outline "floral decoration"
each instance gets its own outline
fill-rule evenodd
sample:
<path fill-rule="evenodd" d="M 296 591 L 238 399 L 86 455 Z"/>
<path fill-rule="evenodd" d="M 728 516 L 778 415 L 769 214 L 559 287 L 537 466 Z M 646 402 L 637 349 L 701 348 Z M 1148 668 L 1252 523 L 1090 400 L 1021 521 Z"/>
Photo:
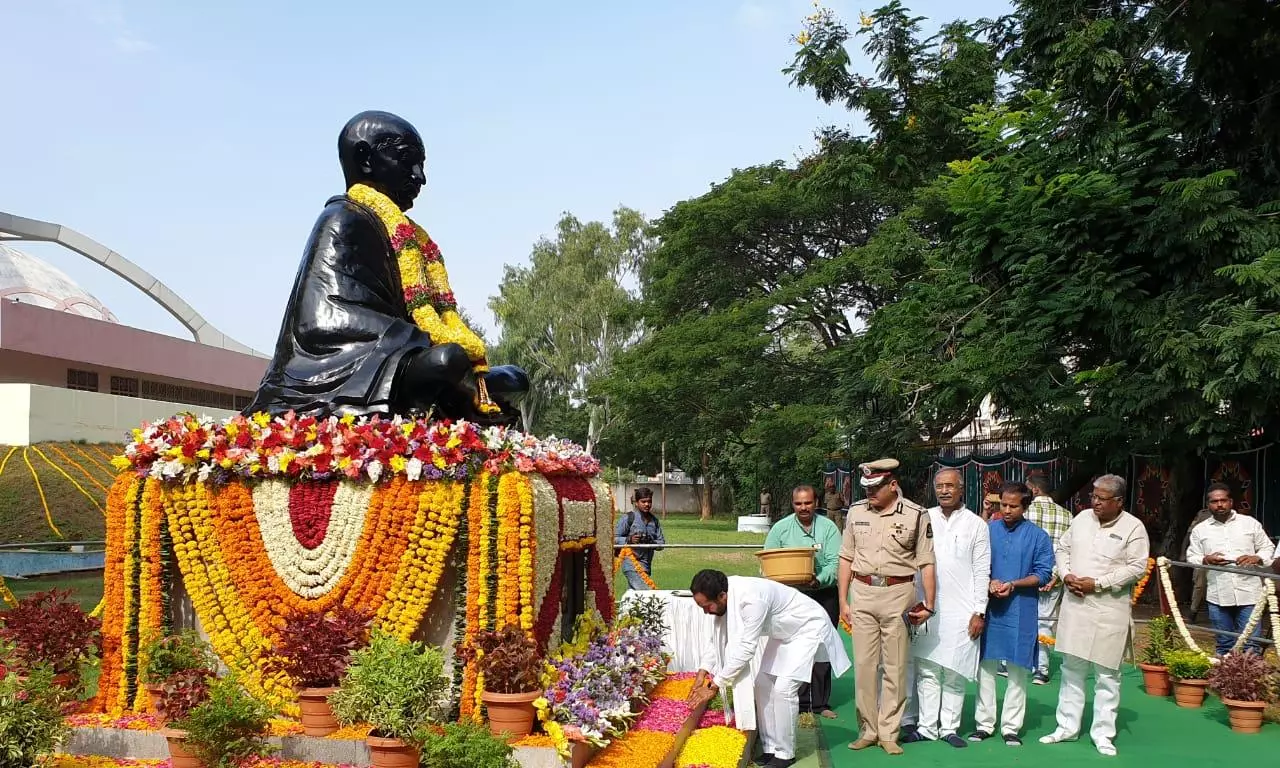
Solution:
<path fill-rule="evenodd" d="M 498 427 L 482 428 L 468 421 L 432 421 L 405 417 L 298 416 L 292 412 L 272 418 L 264 413 L 234 416 L 224 421 L 187 413 L 134 429 L 120 456 L 111 459 L 115 468 L 171 482 L 213 481 L 221 484 L 233 478 L 339 479 L 377 481 L 397 475 L 409 480 L 468 479 L 482 470 L 495 474 L 511 471 L 588 476 L 599 474 L 599 462 L 574 442 L 554 438 L 540 439 L 515 430 Z"/>
<path fill-rule="evenodd" d="M 1136 605 L 1140 597 L 1143 593 L 1150 579 L 1156 564 L 1155 558 L 1148 558 L 1145 572 L 1136 584 L 1134 588 L 1131 600 L 1131 605 Z"/>
<path fill-rule="evenodd" d="M 623 547 L 617 554 L 613 563 L 612 576 L 616 578 L 624 562 L 629 561 L 634 569 L 648 589 L 653 590 L 658 589 L 657 585 L 648 574 L 646 568 L 640 563 L 633 550 L 629 547 Z"/>
<path fill-rule="evenodd" d="M 744 733 L 736 729 L 721 725 L 701 728 L 693 732 L 686 741 L 677 758 L 676 765 L 680 768 L 690 768 L 695 765 L 703 765 L 712 768 L 736 768 L 740 763 L 746 743 L 746 737 Z"/>
<path fill-rule="evenodd" d="M 558 622 L 562 577 L 559 544 L 564 523 L 557 488 L 570 489 L 583 504 L 571 509 L 590 526 L 613 523 L 604 487 L 575 476 L 528 474 L 508 469 L 493 475 L 482 461 L 467 479 L 409 480 L 407 474 L 392 472 L 378 481 L 306 478 L 291 483 L 284 477 L 265 477 L 253 483 L 232 475 L 221 481 L 168 482 L 152 473 L 122 472 L 108 493 L 106 570 L 104 579 L 102 676 L 92 710 L 116 714 L 145 712 L 151 703 L 139 678 L 149 640 L 168 633 L 169 572 L 177 570 L 218 659 L 239 675 L 249 693 L 288 716 L 297 713 L 293 681 L 269 661 L 289 619 L 347 607 L 374 616 L 374 626 L 406 639 L 419 627 L 448 566 L 462 569 L 455 622 L 463 647 L 477 632 L 515 627 L 533 636 L 544 648 Z M 458 715 L 483 719 L 483 678 L 473 662 L 457 670 Z M 596 606 L 613 603 L 608 585 L 593 584 Z M 536 489 L 540 485 L 551 490 L 550 506 Z"/>

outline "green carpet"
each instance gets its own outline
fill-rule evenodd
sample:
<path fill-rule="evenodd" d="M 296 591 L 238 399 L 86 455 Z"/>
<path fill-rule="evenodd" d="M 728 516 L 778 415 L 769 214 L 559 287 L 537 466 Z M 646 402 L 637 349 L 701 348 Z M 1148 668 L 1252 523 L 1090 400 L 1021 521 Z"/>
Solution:
<path fill-rule="evenodd" d="M 1008 747 L 997 737 L 959 750 L 941 742 L 922 742 L 903 745 L 906 754 L 892 758 L 877 747 L 854 752 L 847 745 L 857 737 L 857 720 L 853 697 L 853 669 L 834 682 L 832 698 L 839 719 L 822 721 L 823 738 L 832 768 L 862 768 L 875 765 L 920 766 L 1007 766 L 1036 764 L 1061 768 L 1089 765 L 1138 766 L 1157 768 L 1248 766 L 1280 766 L 1280 725 L 1267 723 L 1259 734 L 1238 734 L 1229 729 L 1226 708 L 1210 693 L 1202 709 L 1181 709 L 1171 699 L 1148 696 L 1142 689 L 1142 673 L 1134 667 L 1125 667 L 1115 743 L 1119 755 L 1108 758 L 1097 753 L 1087 734 L 1091 721 L 1092 695 L 1087 699 L 1081 738 L 1076 742 L 1051 745 L 1040 745 L 1038 739 L 1054 730 L 1058 687 L 1057 670 L 1049 686 L 1030 685 L 1021 747 Z M 968 688 L 960 735 L 966 738 L 973 729 L 973 711 L 976 689 L 973 685 Z M 1004 678 L 997 683 L 1002 703 Z"/>

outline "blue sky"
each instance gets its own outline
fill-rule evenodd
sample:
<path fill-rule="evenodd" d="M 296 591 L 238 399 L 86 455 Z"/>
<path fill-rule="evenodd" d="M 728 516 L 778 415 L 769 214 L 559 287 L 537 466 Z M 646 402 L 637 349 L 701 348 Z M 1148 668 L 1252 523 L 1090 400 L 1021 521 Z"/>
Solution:
<path fill-rule="evenodd" d="M 416 123 L 428 146 L 428 185 L 411 213 L 441 245 L 459 301 L 494 334 L 486 304 L 507 264 L 524 263 L 533 244 L 568 210 L 583 219 L 605 219 L 620 203 L 654 216 L 742 167 L 803 154 L 818 126 L 858 124 L 851 115 L 791 86 L 779 70 L 793 58 L 791 38 L 812 8 L 805 0 L 420 3 L 252 2 L 183 3 L 122 0 L 10 0 L 0 32 L 0 64 L 5 92 L 0 113 L 0 210 L 68 225 L 118 251 L 164 281 L 222 331 L 260 350 L 270 351 L 308 231 L 326 198 L 343 190 L 336 158 L 336 133 L 351 115 L 363 109 L 391 110 Z M 131 325 L 183 337 L 179 324 L 124 281 L 59 248 L 22 246 L 63 269 Z M 1004 13 L 1010 4 L 996 0 L 916 0 L 911 9 L 937 23 Z M 880 3 L 829 2 L 847 21 Z"/>

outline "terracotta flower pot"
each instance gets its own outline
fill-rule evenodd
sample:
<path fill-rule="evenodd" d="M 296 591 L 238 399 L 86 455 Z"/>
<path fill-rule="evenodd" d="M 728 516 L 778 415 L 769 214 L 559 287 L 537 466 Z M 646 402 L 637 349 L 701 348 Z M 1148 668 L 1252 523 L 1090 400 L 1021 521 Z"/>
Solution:
<path fill-rule="evenodd" d="M 1202 706 L 1206 694 L 1207 680 L 1203 679 L 1186 679 L 1184 680 L 1173 680 L 1173 687 L 1177 706 L 1187 708 L 1198 708 Z"/>
<path fill-rule="evenodd" d="M 1256 733 L 1260 732 L 1264 717 L 1264 712 L 1267 706 L 1266 702 L 1256 701 L 1239 701 L 1226 698 L 1221 699 L 1228 709 L 1229 719 L 1232 730 L 1241 733 Z"/>
<path fill-rule="evenodd" d="M 522 693 L 496 693 L 485 690 L 482 694 L 482 700 L 486 705 L 491 733 L 496 736 L 508 734 L 513 738 L 520 738 L 531 733 L 536 713 L 533 703 L 543 692 L 538 690 Z"/>
<path fill-rule="evenodd" d="M 1144 688 L 1147 694 L 1154 696 L 1168 696 L 1171 689 L 1170 681 L 1167 672 L 1167 667 L 1162 665 L 1153 665 L 1139 662 L 1138 667 L 1142 670 L 1144 679 Z"/>
<path fill-rule="evenodd" d="M 377 768 L 418 768 L 420 759 L 419 749 L 399 739 L 379 737 L 371 735 L 366 738 L 370 753 L 371 765 Z"/>
<path fill-rule="evenodd" d="M 170 754 L 171 768 L 206 768 L 204 763 L 186 748 L 186 741 L 187 733 L 181 730 L 171 729 L 166 729 L 161 732 L 167 740 Z"/>
<path fill-rule="evenodd" d="M 328 701 L 329 695 L 336 691 L 337 687 L 324 687 L 320 688 L 298 688 L 298 701 L 300 713 L 300 721 L 306 735 L 319 737 L 328 735 L 335 732 L 339 729 L 339 724 L 334 715 Z"/>
<path fill-rule="evenodd" d="M 145 688 L 149 696 L 153 711 L 162 719 L 166 718 L 163 695 L 164 689 L 164 685 L 154 684 L 146 684 Z"/>

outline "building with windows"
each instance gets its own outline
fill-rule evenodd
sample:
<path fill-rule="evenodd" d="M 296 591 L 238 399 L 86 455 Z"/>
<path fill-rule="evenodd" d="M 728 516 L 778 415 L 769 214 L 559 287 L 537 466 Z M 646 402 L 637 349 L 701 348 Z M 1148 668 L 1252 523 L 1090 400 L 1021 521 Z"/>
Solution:
<path fill-rule="evenodd" d="M 248 404 L 265 370 L 269 358 L 221 334 L 169 288 L 115 252 L 66 227 L 0 213 L 0 445 L 25 445 L 49 441 L 121 442 L 128 429 L 187 410 L 225 418 Z M 59 269 L 12 246 L 23 241 L 56 242 L 121 276 L 176 317 L 193 336 L 189 341 L 121 324 L 112 312 Z"/>

